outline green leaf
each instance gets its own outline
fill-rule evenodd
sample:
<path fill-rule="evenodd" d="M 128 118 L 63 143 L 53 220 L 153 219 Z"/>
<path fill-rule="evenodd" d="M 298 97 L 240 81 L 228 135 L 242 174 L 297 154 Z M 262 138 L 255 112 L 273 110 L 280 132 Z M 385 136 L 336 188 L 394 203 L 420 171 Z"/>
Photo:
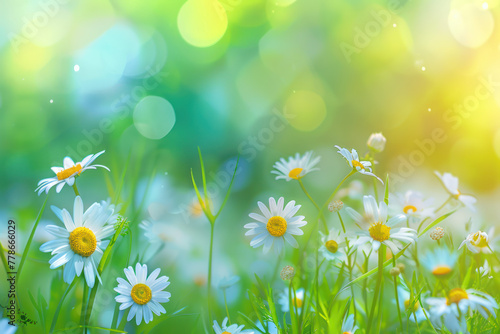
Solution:
<path fill-rule="evenodd" d="M 236 174 L 239 162 L 239 156 L 238 156 L 235 168 L 230 184 L 223 202 L 220 208 L 215 217 L 216 220 L 218 216 L 219 216 L 222 210 L 225 206 L 230 194 Z"/>
<path fill-rule="evenodd" d="M 389 203 L 389 174 L 387 174 L 386 179 L 385 188 L 384 201 L 387 206 Z"/>

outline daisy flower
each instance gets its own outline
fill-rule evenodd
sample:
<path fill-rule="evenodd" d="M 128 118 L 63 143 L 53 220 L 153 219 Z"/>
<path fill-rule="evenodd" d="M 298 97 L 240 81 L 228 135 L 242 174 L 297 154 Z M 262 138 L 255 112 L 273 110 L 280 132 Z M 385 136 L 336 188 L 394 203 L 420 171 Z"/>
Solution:
<path fill-rule="evenodd" d="M 371 134 L 367 142 L 367 146 L 372 150 L 376 152 L 381 152 L 384 150 L 386 142 L 386 138 L 384 137 L 382 133 L 375 133 Z"/>
<path fill-rule="evenodd" d="M 246 236 L 255 235 L 249 244 L 254 248 L 263 245 L 263 250 L 266 254 L 274 244 L 277 253 L 280 253 L 284 245 L 285 240 L 293 247 L 297 248 L 298 244 L 292 235 L 303 235 L 303 231 L 299 229 L 308 223 L 303 220 L 305 216 L 294 216 L 300 208 L 300 205 L 295 205 L 295 201 L 291 201 L 284 208 L 284 198 L 280 197 L 277 203 L 272 196 L 269 200 L 269 209 L 259 200 L 258 205 L 262 214 L 252 213 L 248 216 L 256 221 L 243 226 L 250 230 L 245 233 Z"/>
<path fill-rule="evenodd" d="M 460 192 L 458 188 L 459 181 L 458 178 L 449 173 L 445 173 L 441 175 L 439 172 L 435 171 L 435 173 L 438 177 L 447 191 L 452 197 L 460 202 L 470 209 L 471 211 L 475 211 L 474 205 L 477 201 L 475 197 L 470 195 L 465 195 Z"/>
<path fill-rule="evenodd" d="M 115 233 L 114 225 L 105 225 L 113 215 L 113 211 L 111 207 L 107 207 L 103 208 L 100 203 L 94 203 L 84 212 L 83 202 L 80 196 L 76 196 L 74 201 L 73 218 L 66 209 L 60 209 L 54 206 L 51 207 L 56 216 L 64 223 L 65 228 L 54 225 L 47 225 L 46 230 L 57 238 L 41 245 L 40 250 L 43 252 L 51 252 L 52 257 L 49 261 L 52 270 L 65 264 L 63 278 L 66 283 L 71 283 L 75 276 L 80 276 L 83 270 L 88 287 L 93 288 L 95 281 L 95 275 L 100 280 L 97 270 L 97 265 L 110 241 L 104 239 Z"/>
<path fill-rule="evenodd" d="M 136 324 L 139 325 L 142 321 L 143 317 L 146 324 L 153 320 L 153 313 L 159 316 L 166 311 L 160 303 L 165 303 L 170 301 L 171 293 L 163 290 L 170 285 L 169 279 L 166 275 L 157 278 L 160 273 L 160 268 L 155 269 L 148 277 L 148 272 L 147 265 L 143 265 L 136 263 L 135 272 L 132 266 L 124 269 L 127 280 L 119 277 L 117 280 L 119 284 L 114 290 L 120 294 L 115 297 L 116 302 L 121 304 L 118 310 L 122 311 L 130 307 L 129 313 L 127 317 L 127 321 L 131 321 L 135 315 L 136 319 Z"/>
<path fill-rule="evenodd" d="M 451 333 L 468 333 L 467 329 L 466 314 L 470 312 L 478 311 L 487 320 L 490 314 L 495 317 L 495 309 L 498 309 L 498 305 L 494 298 L 482 292 L 472 289 L 464 290 L 460 288 L 455 288 L 449 291 L 446 298 L 427 298 L 425 302 L 431 306 L 430 312 L 430 319 L 434 326 L 439 328 L 444 325 Z"/>
<path fill-rule="evenodd" d="M 482 231 L 478 231 L 474 233 L 470 233 L 466 238 L 461 244 L 458 249 L 461 249 L 465 244 L 469 250 L 474 253 L 491 253 L 490 246 L 490 241 L 493 236 L 493 228 L 491 228 L 488 233 Z"/>
<path fill-rule="evenodd" d="M 91 154 L 86 157 L 80 162 L 75 163 L 70 157 L 65 157 L 63 161 L 63 167 L 52 167 L 51 169 L 56 175 L 55 177 L 43 179 L 38 183 L 38 187 L 34 190 L 40 195 L 44 190 L 47 193 L 54 186 L 56 186 L 56 191 L 58 194 L 66 183 L 69 186 L 73 186 L 75 182 L 75 178 L 79 176 L 82 172 L 88 169 L 96 169 L 96 167 L 101 167 L 106 169 L 109 171 L 108 167 L 101 165 L 91 165 L 92 162 L 99 156 L 106 151 L 102 151 L 96 154 Z"/>
<path fill-rule="evenodd" d="M 5 318 L 4 318 L 0 320 L 0 332 L 4 334 L 13 334 L 16 332 L 17 328 L 16 326 L 12 325 L 9 324 L 9 319 Z"/>
<path fill-rule="evenodd" d="M 409 228 L 392 228 L 406 219 L 404 215 L 398 215 L 387 220 L 387 214 L 388 210 L 386 202 L 381 201 L 378 206 L 373 196 L 364 196 L 363 201 L 365 212 L 365 216 L 363 216 L 351 208 L 345 208 L 348 213 L 358 224 L 361 228 L 368 223 L 370 228 L 366 231 L 359 232 L 359 237 L 354 244 L 354 248 L 367 243 L 371 243 L 374 251 L 378 251 L 382 244 L 388 246 L 394 254 L 398 252 L 401 247 L 399 241 L 408 242 L 413 242 L 417 236 L 416 230 Z"/>
<path fill-rule="evenodd" d="M 323 256 L 326 260 L 333 260 L 346 261 L 346 251 L 345 247 L 346 245 L 345 238 L 341 237 L 340 233 L 341 232 L 335 229 L 331 229 L 328 235 L 324 235 L 321 231 L 320 233 L 322 246 L 319 249 L 319 251 Z"/>
<path fill-rule="evenodd" d="M 446 248 L 436 248 L 436 249 L 427 253 L 423 258 L 421 263 L 437 278 L 444 278 L 448 277 L 453 270 L 457 260 L 458 256 L 457 252 L 451 252 Z"/>
<path fill-rule="evenodd" d="M 419 192 L 415 192 L 410 190 L 403 194 L 397 193 L 399 194 L 393 195 L 391 194 L 390 198 L 391 208 L 394 213 L 400 214 L 404 214 L 407 219 L 411 222 L 416 222 L 426 218 L 434 215 L 432 207 L 430 207 L 433 201 L 430 199 L 424 200 L 424 196 Z"/>
<path fill-rule="evenodd" d="M 346 334 L 353 334 L 358 330 L 358 326 L 354 326 L 354 315 L 352 314 L 350 315 L 344 319 L 341 330 L 341 333 Z"/>
<path fill-rule="evenodd" d="M 235 334 L 246 333 L 250 334 L 251 333 L 255 333 L 252 331 L 243 331 L 244 325 L 242 325 L 238 326 L 237 324 L 233 324 L 228 327 L 227 324 L 228 320 L 227 316 L 223 321 L 220 327 L 216 320 L 214 320 L 214 323 L 213 328 L 216 334 Z"/>
<path fill-rule="evenodd" d="M 300 310 L 303 306 L 305 294 L 305 290 L 303 288 L 296 290 L 295 297 L 292 290 L 292 302 L 293 306 L 297 308 L 297 310 Z M 285 288 L 283 293 L 281 293 L 279 297 L 278 302 L 281 306 L 282 312 L 289 312 L 290 310 L 289 293 L 289 287 Z"/>
<path fill-rule="evenodd" d="M 319 168 L 314 168 L 320 160 L 319 156 L 313 158 L 313 151 L 308 151 L 302 157 L 297 152 L 295 156 L 296 157 L 290 156 L 287 162 L 283 157 L 277 162 L 273 165 L 274 170 L 270 172 L 277 175 L 275 179 L 285 179 L 286 181 L 302 179 L 308 172 L 319 170 Z"/>
<path fill-rule="evenodd" d="M 259 322 L 258 321 L 257 326 L 263 333 L 274 334 L 278 334 L 278 330 L 276 325 L 273 322 L 269 321 L 268 321 L 266 327 Z"/>
<path fill-rule="evenodd" d="M 350 167 L 355 171 L 365 175 L 369 175 L 374 177 L 378 179 L 383 184 L 382 180 L 374 174 L 372 172 L 371 166 L 371 162 L 367 161 L 360 161 L 357 151 L 353 148 L 351 153 L 350 151 L 337 145 L 335 146 L 338 150 L 337 152 L 341 154 L 346 160 Z"/>
<path fill-rule="evenodd" d="M 418 300 L 415 300 L 415 296 L 412 297 L 410 292 L 407 287 L 402 284 L 397 286 L 398 292 L 398 303 L 400 310 L 405 310 L 410 314 L 409 319 L 413 322 L 415 322 L 415 318 L 418 323 L 426 320 L 426 317 L 422 308 Z"/>

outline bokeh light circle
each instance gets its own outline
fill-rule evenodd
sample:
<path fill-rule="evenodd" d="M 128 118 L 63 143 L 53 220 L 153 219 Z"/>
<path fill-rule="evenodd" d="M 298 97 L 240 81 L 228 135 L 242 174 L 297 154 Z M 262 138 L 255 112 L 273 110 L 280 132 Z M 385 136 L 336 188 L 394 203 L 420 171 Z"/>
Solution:
<path fill-rule="evenodd" d="M 147 96 L 140 101 L 136 106 L 134 110 L 133 117 L 134 125 L 140 134 L 149 139 L 160 139 L 166 136 L 172 129 L 176 120 L 174 108 L 166 99 L 156 96 Z"/>
<path fill-rule="evenodd" d="M 448 19 L 448 23 L 450 31 L 454 38 L 461 44 L 470 48 L 476 48 L 484 44 L 491 37 L 494 27 L 494 20 L 491 12 L 475 4 L 469 3 L 461 6 L 450 11 Z"/>
<path fill-rule="evenodd" d="M 178 15 L 177 20 L 178 29 L 183 39 L 188 43 L 196 47 L 208 47 L 213 45 L 219 41 L 224 35 L 227 29 L 228 21 L 224 7 L 217 0 L 188 0 L 181 8 Z"/>
<path fill-rule="evenodd" d="M 298 130 L 303 131 L 311 131 L 319 127 L 326 117 L 326 106 L 321 96 L 314 92 L 309 91 L 299 90 L 291 94 L 286 101 L 285 106 L 286 117 L 291 125 Z"/>

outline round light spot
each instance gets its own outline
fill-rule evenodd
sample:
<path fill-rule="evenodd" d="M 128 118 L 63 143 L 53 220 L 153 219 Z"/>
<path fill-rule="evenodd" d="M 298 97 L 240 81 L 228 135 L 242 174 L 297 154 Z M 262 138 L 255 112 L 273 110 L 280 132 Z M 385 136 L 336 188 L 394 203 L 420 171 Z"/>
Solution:
<path fill-rule="evenodd" d="M 77 72 L 80 70 L 80 66 L 77 64 L 75 65 L 74 66 L 74 71 Z"/>
<path fill-rule="evenodd" d="M 482 4 L 482 8 L 485 10 L 489 9 L 487 8 L 489 7 L 487 2 L 485 2 Z"/>
<path fill-rule="evenodd" d="M 326 106 L 321 96 L 311 91 L 301 91 L 299 90 L 289 96 L 285 104 L 285 108 L 288 120 L 291 125 L 298 130 L 305 131 L 311 131 L 319 127 L 326 117 Z"/>
<path fill-rule="evenodd" d="M 494 20 L 490 11 L 484 9 L 484 3 L 482 8 L 475 4 L 469 3 L 461 6 L 450 11 L 448 19 L 448 23 L 450 31 L 454 38 L 462 45 L 471 48 L 476 48 L 484 44 L 490 37 L 494 29 Z"/>
<path fill-rule="evenodd" d="M 49 102 L 52 103 L 53 103 L 53 102 L 52 98 Z"/>
<path fill-rule="evenodd" d="M 224 8 L 217 0 L 188 0 L 180 9 L 177 19 L 177 23 L 179 31 L 183 39 L 190 44 L 196 47 L 208 47 L 213 45 L 221 39 L 227 30 L 228 22 L 227 16 Z"/>
<path fill-rule="evenodd" d="M 425 65 L 424 67 L 423 65 L 421 68 L 422 71 L 425 71 L 426 69 Z"/>
<path fill-rule="evenodd" d="M 133 117 L 134 125 L 139 133 L 145 137 L 151 139 L 160 139 L 166 136 L 172 129 L 175 123 L 176 119 L 174 110 L 171 104 L 163 98 L 155 96 L 147 96 L 140 101 L 136 106 L 134 110 Z"/>

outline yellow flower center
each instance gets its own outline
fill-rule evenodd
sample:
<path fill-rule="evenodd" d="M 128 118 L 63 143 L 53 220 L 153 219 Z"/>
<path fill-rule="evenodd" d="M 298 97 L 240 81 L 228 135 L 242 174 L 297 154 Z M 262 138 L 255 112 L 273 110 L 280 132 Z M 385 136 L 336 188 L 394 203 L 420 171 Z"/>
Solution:
<path fill-rule="evenodd" d="M 408 211 L 412 210 L 412 211 L 414 214 L 417 210 L 418 209 L 414 206 L 412 205 L 408 205 L 404 207 L 403 210 L 406 215 L 408 212 Z"/>
<path fill-rule="evenodd" d="M 63 170 L 57 173 L 57 176 L 58 180 L 62 180 L 67 178 L 75 174 L 76 173 L 80 173 L 82 168 L 80 164 L 77 164 L 77 165 Z"/>
<path fill-rule="evenodd" d="M 294 298 L 292 302 L 294 306 L 298 307 L 296 308 L 301 308 L 303 304 L 303 303 L 302 299 L 298 298 Z"/>
<path fill-rule="evenodd" d="M 336 253 L 338 250 L 338 243 L 336 241 L 332 240 L 328 240 L 325 244 L 325 246 L 329 252 L 334 253 Z"/>
<path fill-rule="evenodd" d="M 414 301 L 414 302 L 410 304 L 410 300 L 406 300 L 404 303 L 406 309 L 411 310 L 409 311 L 414 312 L 418 310 L 420 306 L 419 302 L 418 301 Z"/>
<path fill-rule="evenodd" d="M 390 238 L 390 227 L 386 225 L 381 222 L 377 222 L 377 223 L 372 224 L 369 229 L 370 236 L 375 240 L 382 242 Z"/>
<path fill-rule="evenodd" d="M 284 235 L 287 229 L 287 224 L 286 220 L 282 217 L 278 216 L 274 216 L 269 219 L 266 227 L 268 231 L 272 236 L 276 237 L 280 237 Z"/>
<path fill-rule="evenodd" d="M 96 239 L 95 235 L 92 230 L 85 227 L 78 227 L 71 232 L 69 238 L 69 243 L 70 247 L 75 253 L 84 257 L 87 257 L 93 254 L 96 248 Z"/>
<path fill-rule="evenodd" d="M 488 246 L 488 236 L 483 233 L 479 231 L 474 234 L 472 238 L 471 244 L 477 247 L 483 248 Z"/>
<path fill-rule="evenodd" d="M 356 160 L 352 160 L 351 162 L 354 168 L 359 167 L 362 169 L 366 169 L 365 168 L 360 162 Z"/>
<path fill-rule="evenodd" d="M 290 171 L 288 176 L 293 179 L 299 180 L 301 177 L 300 175 L 303 170 L 303 168 L 295 168 Z"/>
<path fill-rule="evenodd" d="M 146 304 L 151 300 L 152 296 L 152 292 L 150 288 L 147 285 L 143 284 L 138 284 L 134 285 L 131 291 L 131 296 L 133 300 L 136 304 L 142 305 Z"/>
<path fill-rule="evenodd" d="M 468 295 L 466 291 L 460 288 L 455 288 L 451 290 L 448 292 L 447 305 L 451 305 L 451 303 L 455 303 L 457 304 L 463 299 L 468 299 Z"/>
<path fill-rule="evenodd" d="M 232 334 L 229 332 L 225 331 L 221 334 Z"/>
<path fill-rule="evenodd" d="M 449 266 L 441 265 L 443 266 L 437 266 L 433 269 L 432 274 L 436 276 L 445 276 L 449 274 L 452 270 Z"/>
<path fill-rule="evenodd" d="M 341 334 L 353 334 L 350 332 L 344 332 Z"/>

